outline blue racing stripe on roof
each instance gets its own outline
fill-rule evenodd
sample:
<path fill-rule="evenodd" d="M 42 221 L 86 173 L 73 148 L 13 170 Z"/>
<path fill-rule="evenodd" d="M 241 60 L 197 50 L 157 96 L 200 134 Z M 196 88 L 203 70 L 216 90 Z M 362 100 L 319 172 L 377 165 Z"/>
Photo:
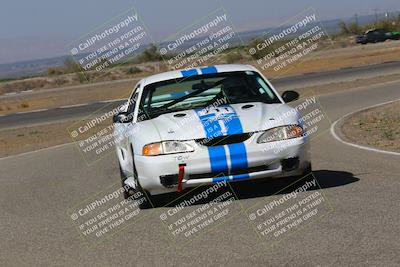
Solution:
<path fill-rule="evenodd" d="M 201 73 L 204 74 L 211 74 L 216 73 L 218 72 L 215 66 L 207 66 L 209 67 L 201 68 Z"/>
<path fill-rule="evenodd" d="M 190 69 L 186 70 L 182 70 L 181 73 L 184 76 L 182 77 L 187 77 L 191 76 L 198 75 L 198 73 L 196 69 Z"/>
<path fill-rule="evenodd" d="M 170 93 L 170 96 L 175 97 L 182 97 L 190 93 L 186 91 L 184 92 L 176 92 Z"/>

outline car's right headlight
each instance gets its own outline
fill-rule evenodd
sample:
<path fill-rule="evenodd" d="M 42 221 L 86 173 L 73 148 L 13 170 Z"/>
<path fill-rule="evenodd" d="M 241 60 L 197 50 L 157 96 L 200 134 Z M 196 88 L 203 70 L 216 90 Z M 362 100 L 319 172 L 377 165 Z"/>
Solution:
<path fill-rule="evenodd" d="M 153 156 L 171 154 L 180 153 L 191 152 L 195 151 L 193 147 L 183 142 L 179 141 L 163 141 L 161 142 L 153 143 L 145 145 L 142 150 L 143 155 L 148 156 Z"/>
<path fill-rule="evenodd" d="M 290 139 L 299 137 L 303 136 L 303 128 L 298 125 L 284 125 L 286 126 L 281 126 L 267 130 L 257 139 L 257 143 L 264 143 L 278 141 Z"/>

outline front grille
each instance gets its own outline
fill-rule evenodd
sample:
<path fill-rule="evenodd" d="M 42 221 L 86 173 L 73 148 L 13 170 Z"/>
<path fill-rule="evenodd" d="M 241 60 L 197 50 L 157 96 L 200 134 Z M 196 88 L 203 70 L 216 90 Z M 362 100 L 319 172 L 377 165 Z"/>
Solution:
<path fill-rule="evenodd" d="M 231 144 L 240 143 L 245 141 L 251 137 L 252 133 L 245 133 L 241 134 L 236 134 L 232 135 L 215 137 L 205 138 L 195 140 L 197 144 L 205 146 L 217 146 Z"/>
<path fill-rule="evenodd" d="M 233 175 L 237 175 L 255 172 L 265 171 L 266 170 L 270 170 L 270 167 L 267 165 L 260 165 L 262 166 L 250 167 L 245 169 L 235 170 L 231 170 L 230 174 L 222 172 L 216 173 L 209 173 L 195 174 L 191 174 L 189 175 L 189 179 L 194 179 L 211 178 L 221 176 Z"/>

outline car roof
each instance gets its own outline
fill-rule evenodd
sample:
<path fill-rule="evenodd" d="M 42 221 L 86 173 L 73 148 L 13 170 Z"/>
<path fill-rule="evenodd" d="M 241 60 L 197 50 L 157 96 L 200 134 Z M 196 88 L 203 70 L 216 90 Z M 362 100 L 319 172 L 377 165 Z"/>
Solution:
<path fill-rule="evenodd" d="M 373 29 L 369 29 L 364 33 L 367 33 L 375 31 L 389 31 L 387 29 L 381 28 L 371 28 Z"/>
<path fill-rule="evenodd" d="M 196 68 L 177 70 L 165 72 L 146 77 L 142 80 L 143 86 L 157 82 L 174 79 L 192 76 L 194 75 L 198 75 L 214 73 L 218 73 L 238 71 L 258 71 L 256 68 L 250 65 L 238 64 L 224 64 L 220 65 L 204 66 Z"/>

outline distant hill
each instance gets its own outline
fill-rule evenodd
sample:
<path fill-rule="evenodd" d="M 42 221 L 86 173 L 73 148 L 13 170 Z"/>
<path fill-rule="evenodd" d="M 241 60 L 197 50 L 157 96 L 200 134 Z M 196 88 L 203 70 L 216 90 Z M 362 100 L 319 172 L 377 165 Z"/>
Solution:
<path fill-rule="evenodd" d="M 14 63 L 10 63 L 0 64 L 0 79 L 4 79 L 22 77 L 35 76 L 43 74 L 46 74 L 48 68 L 53 67 L 64 65 L 63 64 L 68 55 L 61 56 L 34 60 L 22 61 Z M 334 34 L 339 32 L 338 22 L 342 21 L 347 22 L 352 22 L 355 20 L 355 16 L 350 18 L 327 20 L 321 21 L 324 27 L 328 34 Z M 252 39 L 261 36 L 265 32 L 267 32 L 273 28 L 265 28 L 256 30 L 241 32 L 239 34 L 242 41 L 247 42 Z M 363 16 L 358 16 L 359 24 L 365 24 L 374 22 L 376 19 L 376 15 L 365 15 Z M 238 46 L 241 42 L 239 38 L 237 38 L 231 43 Z M 396 16 L 400 13 L 391 12 L 389 16 Z M 187 45 L 193 44 L 197 41 L 192 39 L 192 42 L 188 42 Z M 384 14 L 379 14 L 378 17 L 380 19 L 384 17 Z M 83 55 L 79 55 L 82 57 Z"/>
<path fill-rule="evenodd" d="M 32 60 L 13 63 L 0 64 L 0 79 L 9 78 L 13 78 L 22 76 L 26 76 L 39 75 L 47 72 L 47 69 L 51 67 L 63 65 L 63 63 L 67 56 L 61 56 L 52 58 Z"/>

